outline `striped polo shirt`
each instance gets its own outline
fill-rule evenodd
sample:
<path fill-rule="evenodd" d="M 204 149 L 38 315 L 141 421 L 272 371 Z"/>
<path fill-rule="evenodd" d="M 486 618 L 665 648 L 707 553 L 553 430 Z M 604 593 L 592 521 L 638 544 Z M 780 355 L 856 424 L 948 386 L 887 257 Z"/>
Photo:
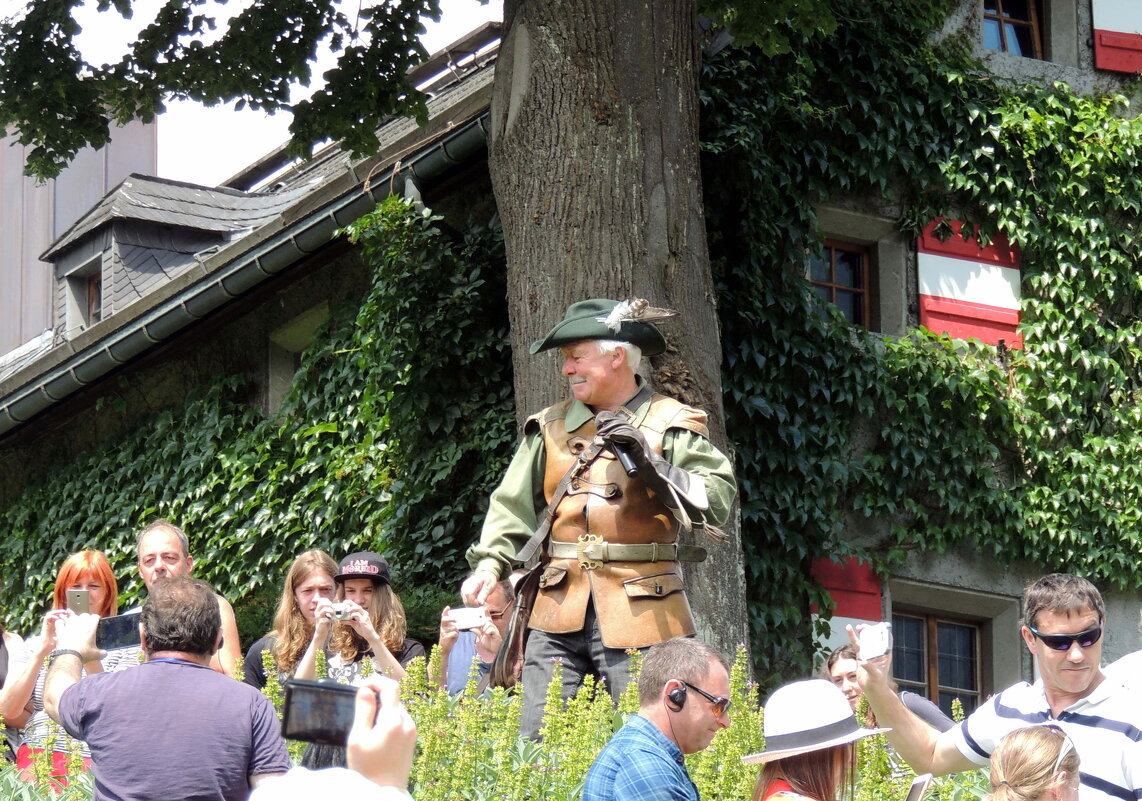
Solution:
<path fill-rule="evenodd" d="M 999 740 L 1011 731 L 1030 725 L 1050 722 L 1058 724 L 1071 738 L 1080 757 L 1080 801 L 1142 801 L 1142 693 L 1127 688 L 1118 680 L 1107 678 L 1089 695 L 1075 702 L 1053 717 L 1041 681 L 1031 684 L 1021 682 L 990 698 L 958 726 L 949 731 L 959 751 L 968 759 L 981 766 L 986 765 Z"/>

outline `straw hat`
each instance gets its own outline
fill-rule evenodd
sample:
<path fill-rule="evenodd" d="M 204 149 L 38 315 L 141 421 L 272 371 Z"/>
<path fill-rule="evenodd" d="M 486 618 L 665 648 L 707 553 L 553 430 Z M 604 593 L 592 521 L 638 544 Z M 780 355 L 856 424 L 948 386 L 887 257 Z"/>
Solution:
<path fill-rule="evenodd" d="M 775 691 L 764 706 L 763 733 L 767 750 L 743 757 L 745 764 L 758 764 L 853 742 L 862 738 L 891 730 L 887 728 L 861 728 L 842 692 L 829 681 L 822 679 L 809 679 L 786 684 Z"/>

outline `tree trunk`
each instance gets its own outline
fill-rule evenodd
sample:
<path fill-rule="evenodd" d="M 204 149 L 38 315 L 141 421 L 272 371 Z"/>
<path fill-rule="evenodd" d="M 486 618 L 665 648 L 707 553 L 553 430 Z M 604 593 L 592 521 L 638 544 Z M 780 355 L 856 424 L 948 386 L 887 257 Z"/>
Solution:
<path fill-rule="evenodd" d="M 712 440 L 727 450 L 721 401 L 721 345 L 705 236 L 699 163 L 697 83 L 699 52 L 693 0 L 505 0 L 503 40 L 495 74 L 489 165 L 504 231 L 508 266 L 508 294 L 518 419 L 568 395 L 555 354 L 528 355 L 527 347 L 559 320 L 568 304 L 589 297 L 646 297 L 653 305 L 678 309 L 680 317 L 661 325 L 670 348 L 653 362 L 652 386 L 709 412 Z M 687 566 L 687 579 L 701 637 L 728 652 L 747 639 L 743 567 L 736 515 L 727 527 L 732 543 L 722 545 L 689 535 L 689 540 L 710 550 L 706 563 Z"/>

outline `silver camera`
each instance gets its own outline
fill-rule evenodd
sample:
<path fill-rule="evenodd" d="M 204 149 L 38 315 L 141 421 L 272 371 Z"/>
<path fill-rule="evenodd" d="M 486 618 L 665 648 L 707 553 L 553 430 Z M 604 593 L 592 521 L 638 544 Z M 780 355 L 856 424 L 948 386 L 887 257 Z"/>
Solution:
<path fill-rule="evenodd" d="M 337 602 L 332 604 L 332 620 L 342 621 L 350 618 L 350 611 L 347 605 L 343 602 Z"/>

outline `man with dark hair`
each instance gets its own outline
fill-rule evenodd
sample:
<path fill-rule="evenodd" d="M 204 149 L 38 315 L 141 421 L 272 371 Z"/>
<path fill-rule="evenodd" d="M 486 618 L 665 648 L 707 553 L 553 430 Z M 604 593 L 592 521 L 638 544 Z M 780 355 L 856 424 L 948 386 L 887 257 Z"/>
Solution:
<path fill-rule="evenodd" d="M 1039 681 L 1032 685 L 1022 681 L 987 700 L 959 725 L 940 735 L 907 710 L 890 687 L 891 655 L 861 662 L 857 677 L 880 726 L 892 727 L 887 737 L 917 773 L 945 774 L 987 765 L 999 739 L 1015 729 L 1051 721 L 1070 736 L 1083 763 L 1079 795 L 1081 801 L 1112 801 L 1142 798 L 1142 697 L 1101 673 L 1101 639 L 1106 622 L 1102 596 L 1088 580 L 1068 574 L 1049 574 L 1029 585 L 1023 595 L 1024 619 L 1020 635 L 1039 667 Z M 850 638 L 855 646 L 857 636 L 850 626 Z"/>
<path fill-rule="evenodd" d="M 677 637 L 652 646 L 646 654 L 638 680 L 640 707 L 602 750 L 587 773 L 581 801 L 654 801 L 658 799 L 680 799 L 698 801 L 699 795 L 685 768 L 684 755 L 704 750 L 719 730 L 729 725 L 729 678 L 725 660 L 716 650 L 693 638 Z"/>
<path fill-rule="evenodd" d="M 544 567 L 531 609 L 522 672 L 524 700 L 521 728 L 530 737 L 538 737 L 547 692 L 556 661 L 562 665 L 563 697 L 573 695 L 587 673 L 603 678 L 615 699 L 629 682 L 628 652 L 695 631 L 680 562 L 703 560 L 704 550 L 678 542 L 682 532 L 708 533 L 715 542 L 725 539 L 719 528 L 728 518 L 737 489 L 730 462 L 710 441 L 706 413 L 648 388 L 638 370 L 641 359 L 666 352 L 666 339 L 652 322 L 674 313 L 650 307 L 645 300 L 589 299 L 572 304 L 547 336 L 531 345 L 531 354 L 559 348 L 571 398 L 531 416 L 524 424 L 523 438 L 498 488 L 493 492 L 480 538 L 466 553 L 472 572 L 460 589 L 466 604 L 480 605 L 497 582 L 515 566 L 539 561 Z"/>
<path fill-rule="evenodd" d="M 196 798 L 205 801 L 243 801 L 261 779 L 286 772 L 291 766 L 272 703 L 258 691 L 209 669 L 209 662 L 222 640 L 221 619 L 215 594 L 208 584 L 188 577 L 172 577 L 154 585 L 140 615 L 140 635 L 147 661 L 132 670 L 90 675 L 81 680 L 81 665 L 101 655 L 94 642 L 98 616 L 84 614 L 68 619 L 59 629 L 44 690 L 45 711 L 71 735 L 89 744 L 95 781 L 94 801 L 150 801 L 154 799 Z"/>

